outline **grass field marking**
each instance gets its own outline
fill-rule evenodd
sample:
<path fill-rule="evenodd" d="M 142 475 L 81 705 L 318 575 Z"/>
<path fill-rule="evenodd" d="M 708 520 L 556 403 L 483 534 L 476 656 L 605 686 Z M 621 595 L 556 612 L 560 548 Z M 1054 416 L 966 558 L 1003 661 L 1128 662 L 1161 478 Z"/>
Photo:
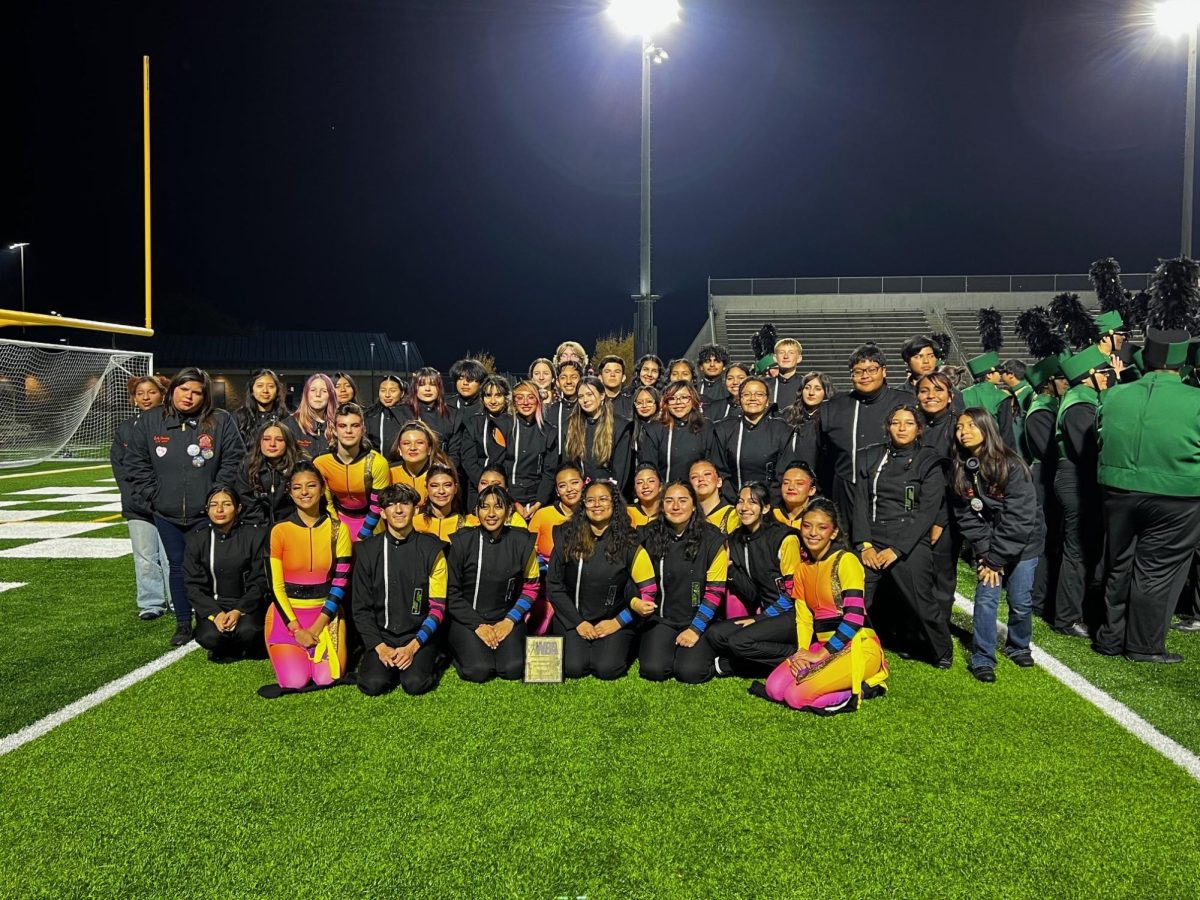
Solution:
<path fill-rule="evenodd" d="M 1162 733 L 1128 707 L 1031 642 L 1030 647 L 1037 665 L 1074 692 L 1088 701 L 1144 743 L 1200 781 L 1200 757 L 1187 748 Z M 973 616 L 974 604 L 960 593 L 956 592 L 956 608 Z M 998 622 L 998 640 L 1004 640 L 1008 631 L 1004 622 Z"/>
<path fill-rule="evenodd" d="M 114 521 L 122 518 L 123 514 L 118 512 L 118 513 L 90 520 L 95 523 L 101 523 Z"/>
<path fill-rule="evenodd" d="M 0 479 L 30 478 L 51 475 L 71 473 L 83 471 L 94 470 L 108 468 L 111 466 L 107 463 L 102 465 L 78 466 L 70 468 L 50 470 L 35 472 L 29 472 L 0 475 Z"/>
<path fill-rule="evenodd" d="M 25 586 L 26 582 L 0 582 L 0 593 L 10 590 Z"/>
<path fill-rule="evenodd" d="M 0 757 L 38 738 L 130 687 L 146 679 L 199 648 L 198 644 L 192 642 L 182 647 L 171 651 L 115 680 L 108 683 L 80 699 L 0 740 Z"/>

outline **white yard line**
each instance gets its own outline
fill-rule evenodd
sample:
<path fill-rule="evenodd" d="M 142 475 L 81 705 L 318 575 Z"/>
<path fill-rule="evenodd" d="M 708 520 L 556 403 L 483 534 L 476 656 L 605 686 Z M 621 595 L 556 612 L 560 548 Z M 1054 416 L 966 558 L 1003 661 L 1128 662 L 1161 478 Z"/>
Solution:
<path fill-rule="evenodd" d="M 45 734 L 130 687 L 146 679 L 199 648 L 194 641 L 182 647 L 171 651 L 156 659 L 105 685 L 71 704 L 16 732 L 0 739 L 0 756 L 7 754 Z"/>
<path fill-rule="evenodd" d="M 108 464 L 101 465 L 79 466 L 62 469 L 0 475 L 0 479 L 28 478 L 93 470 L 109 468 Z"/>
<path fill-rule="evenodd" d="M 1144 743 L 1189 773 L 1194 778 L 1200 781 L 1200 757 L 1187 748 L 1165 735 L 1126 706 L 1042 649 L 1031 643 L 1030 647 L 1036 664 L 1071 690 L 1088 701 Z M 955 607 L 969 615 L 973 615 L 973 603 L 957 591 Z M 1006 639 L 1007 627 L 1001 621 L 998 625 L 998 643 Z"/>

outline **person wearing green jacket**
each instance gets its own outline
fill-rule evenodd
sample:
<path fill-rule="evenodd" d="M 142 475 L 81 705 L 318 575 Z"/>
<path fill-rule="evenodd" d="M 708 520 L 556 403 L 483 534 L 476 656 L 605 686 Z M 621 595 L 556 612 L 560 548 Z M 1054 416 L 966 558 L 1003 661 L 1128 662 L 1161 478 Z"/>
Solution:
<path fill-rule="evenodd" d="M 1118 386 L 1104 396 L 1098 412 L 1099 454 L 1098 480 L 1104 489 L 1104 515 L 1109 538 L 1109 572 L 1105 588 L 1104 621 L 1092 646 L 1097 652 L 1141 662 L 1176 663 L 1183 658 L 1166 650 L 1166 634 L 1200 536 L 1200 391 L 1182 383 L 1178 370 L 1187 361 L 1189 330 L 1200 324 L 1196 314 L 1199 298 L 1200 263 L 1183 258 L 1161 262 L 1155 273 L 1143 357 L 1146 373 L 1136 382 Z"/>

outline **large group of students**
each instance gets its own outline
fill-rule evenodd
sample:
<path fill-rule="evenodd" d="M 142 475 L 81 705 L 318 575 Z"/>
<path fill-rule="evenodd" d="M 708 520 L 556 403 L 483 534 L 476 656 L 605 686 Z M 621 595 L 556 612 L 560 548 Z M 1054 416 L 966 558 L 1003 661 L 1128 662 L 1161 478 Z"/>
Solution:
<path fill-rule="evenodd" d="M 915 335 L 901 347 L 897 363 L 870 341 L 848 354 L 851 391 L 838 393 L 825 373 L 802 371 L 803 347 L 766 324 L 754 340 L 754 360 L 738 364 L 717 344 L 702 347 L 696 360 L 641 357 L 631 371 L 618 355 L 589 360 L 581 344 L 566 340 L 514 384 L 465 358 L 443 375 L 434 368 L 384 376 L 366 398 L 348 373 L 312 374 L 291 411 L 280 378 L 268 368 L 255 372 L 235 413 L 214 408 L 210 377 L 198 367 L 130 382 L 135 413 L 113 437 L 112 460 L 133 545 L 139 616 L 147 621 L 174 610 L 176 647 L 195 640 L 217 661 L 269 657 L 279 694 L 352 681 L 366 694 L 431 691 L 448 663 L 468 682 L 522 678 L 527 635 L 561 635 L 565 677 L 621 678 L 636 660 L 641 678 L 699 683 L 714 677 L 751 678 L 750 693 L 821 715 L 849 711 L 887 690 L 886 649 L 949 670 L 954 654 L 951 620 L 961 559 L 976 573 L 968 671 L 981 682 L 995 682 L 999 659 L 1029 668 L 1034 614 L 1103 653 L 1139 662 L 1178 662 L 1165 646 L 1168 627 L 1200 631 L 1188 578 L 1200 541 L 1200 396 L 1196 381 L 1200 264 L 1178 258 L 1161 262 L 1149 291 L 1135 297 L 1122 289 L 1115 260 L 1101 260 L 1091 268 L 1102 311 L 1095 318 L 1073 293 L 1021 313 L 1015 331 L 1038 362 L 1001 361 L 1003 338 L 996 310 L 979 311 L 984 351 L 963 369 L 948 365 L 945 335 Z M 996 618 L 1003 588 L 1007 595 L 1007 631 L 1001 640 Z M 1147 335 L 1141 348 L 1129 339 L 1131 324 Z"/>

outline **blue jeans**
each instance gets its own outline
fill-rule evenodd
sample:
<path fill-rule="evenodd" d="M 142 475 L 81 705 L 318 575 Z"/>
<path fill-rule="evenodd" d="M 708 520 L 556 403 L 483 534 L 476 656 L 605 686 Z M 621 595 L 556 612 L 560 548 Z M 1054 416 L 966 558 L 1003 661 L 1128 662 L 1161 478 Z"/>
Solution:
<path fill-rule="evenodd" d="M 158 531 L 153 523 L 143 520 L 127 520 L 134 559 L 136 592 L 136 603 L 139 611 L 165 612 L 169 604 L 170 596 L 168 592 L 169 566 L 167 555 Z"/>
<path fill-rule="evenodd" d="M 203 520 L 190 528 L 183 528 L 155 514 L 155 526 L 164 546 L 169 564 L 169 588 L 177 623 L 192 626 L 192 607 L 187 596 L 183 567 L 187 534 L 204 524 Z"/>
<path fill-rule="evenodd" d="M 1037 557 L 1021 561 L 1005 569 L 1002 581 L 1008 591 L 1008 636 L 1005 651 L 1008 655 L 1028 650 L 1032 635 L 1032 592 L 1038 561 Z M 997 613 L 1002 587 L 977 583 L 974 599 L 973 636 L 971 666 L 994 666 L 997 635 Z"/>

